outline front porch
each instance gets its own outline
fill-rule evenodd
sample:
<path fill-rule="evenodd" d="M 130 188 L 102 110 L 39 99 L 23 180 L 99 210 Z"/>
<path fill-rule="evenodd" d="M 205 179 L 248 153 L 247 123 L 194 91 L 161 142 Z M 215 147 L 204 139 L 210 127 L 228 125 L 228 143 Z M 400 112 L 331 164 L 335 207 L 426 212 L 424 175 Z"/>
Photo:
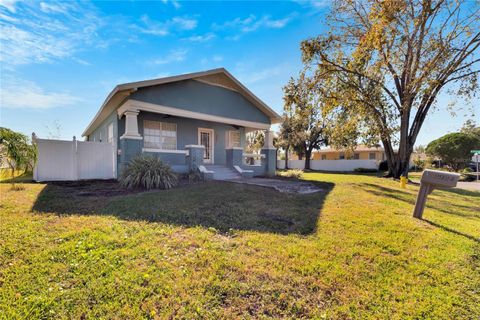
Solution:
<path fill-rule="evenodd" d="M 241 177 L 264 176 L 274 175 L 276 167 L 276 151 L 273 145 L 273 133 L 270 129 L 270 124 L 260 123 L 220 117 L 214 117 L 206 114 L 198 115 L 193 119 L 191 114 L 180 113 L 174 108 L 170 110 L 137 104 L 133 105 L 128 101 L 118 111 L 119 122 L 118 129 L 118 166 L 120 172 L 135 155 L 142 154 L 148 154 L 159 158 L 172 167 L 174 171 L 181 173 L 199 170 L 207 177 L 213 177 L 214 168 L 225 168 Z M 245 152 L 246 141 L 245 137 L 246 133 L 257 130 L 265 130 L 265 144 L 259 154 L 249 154 Z"/>

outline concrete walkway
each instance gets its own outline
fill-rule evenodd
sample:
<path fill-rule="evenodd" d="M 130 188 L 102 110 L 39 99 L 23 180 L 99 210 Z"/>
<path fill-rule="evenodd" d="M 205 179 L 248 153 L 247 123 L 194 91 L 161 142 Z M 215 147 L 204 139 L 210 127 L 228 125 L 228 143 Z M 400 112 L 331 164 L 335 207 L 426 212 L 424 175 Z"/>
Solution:
<path fill-rule="evenodd" d="M 480 193 L 480 182 L 476 182 L 476 181 L 474 182 L 458 182 L 457 184 L 457 188 L 473 191 L 479 191 Z"/>
<path fill-rule="evenodd" d="M 225 180 L 230 182 L 246 184 L 255 185 L 265 187 L 273 188 L 280 192 L 285 193 L 293 193 L 306 194 L 324 191 L 326 191 L 308 182 L 303 181 L 285 180 L 281 179 L 259 178 L 251 178 L 247 179 L 241 178 L 243 179 L 239 179 Z"/>

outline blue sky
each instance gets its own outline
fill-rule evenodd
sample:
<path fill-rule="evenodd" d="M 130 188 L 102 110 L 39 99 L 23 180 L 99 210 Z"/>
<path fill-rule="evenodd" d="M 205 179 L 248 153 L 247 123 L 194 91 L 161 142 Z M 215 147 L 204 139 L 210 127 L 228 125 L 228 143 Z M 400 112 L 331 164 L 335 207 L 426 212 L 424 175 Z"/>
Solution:
<path fill-rule="evenodd" d="M 79 137 L 106 97 L 116 84 L 222 67 L 226 68 L 263 100 L 278 112 L 282 112 L 282 87 L 291 76 L 295 76 L 301 68 L 299 44 L 303 39 L 325 32 L 323 24 L 329 8 L 328 1 L 316 2 L 180 2 L 173 1 L 123 2 L 53 2 L 0 0 L 1 125 L 28 134 L 35 132 L 42 138 L 55 131 L 55 123 L 60 124 L 60 138 L 70 139 L 74 135 Z M 459 111 L 455 117 L 444 111 L 451 99 L 442 95 L 438 108 L 427 120 L 416 144 L 425 144 L 443 134 L 458 130 L 471 113 Z"/>

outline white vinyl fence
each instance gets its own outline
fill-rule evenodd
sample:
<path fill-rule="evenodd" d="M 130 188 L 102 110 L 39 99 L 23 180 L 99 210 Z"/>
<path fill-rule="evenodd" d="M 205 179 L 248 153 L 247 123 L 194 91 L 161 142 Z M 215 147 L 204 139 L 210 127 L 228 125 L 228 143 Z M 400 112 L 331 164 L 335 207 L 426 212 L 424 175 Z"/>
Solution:
<path fill-rule="evenodd" d="M 34 141 L 37 145 L 38 157 L 34 170 L 34 181 L 66 181 L 96 179 L 111 179 L 116 178 L 116 169 L 115 156 L 113 144 L 102 142 L 78 141 L 74 138 L 73 141 L 41 139 L 35 138 Z"/>
<path fill-rule="evenodd" d="M 353 171 L 358 168 L 374 169 L 378 169 L 379 163 L 375 160 L 310 160 L 310 168 L 313 170 L 330 171 L 345 172 L 349 172 Z M 288 163 L 290 169 L 304 169 L 305 165 L 305 160 L 289 160 Z M 285 169 L 285 160 L 277 160 L 277 169 Z"/>

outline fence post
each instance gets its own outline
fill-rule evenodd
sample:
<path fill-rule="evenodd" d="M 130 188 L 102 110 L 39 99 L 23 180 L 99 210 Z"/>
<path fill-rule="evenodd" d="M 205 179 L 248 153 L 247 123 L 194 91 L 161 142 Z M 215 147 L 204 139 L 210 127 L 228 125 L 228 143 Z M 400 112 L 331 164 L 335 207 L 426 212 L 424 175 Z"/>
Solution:
<path fill-rule="evenodd" d="M 77 143 L 76 138 L 77 137 L 73 136 L 72 147 L 72 171 L 73 169 L 72 176 L 72 180 L 74 180 L 74 181 L 78 180 L 78 164 L 77 147 Z"/>
<path fill-rule="evenodd" d="M 38 158 L 38 147 L 36 150 L 37 158 L 35 162 L 33 164 L 33 177 L 34 181 L 38 181 L 38 168 L 37 164 Z M 32 145 L 35 146 L 37 145 L 37 137 L 35 133 L 36 132 L 32 132 Z"/>

